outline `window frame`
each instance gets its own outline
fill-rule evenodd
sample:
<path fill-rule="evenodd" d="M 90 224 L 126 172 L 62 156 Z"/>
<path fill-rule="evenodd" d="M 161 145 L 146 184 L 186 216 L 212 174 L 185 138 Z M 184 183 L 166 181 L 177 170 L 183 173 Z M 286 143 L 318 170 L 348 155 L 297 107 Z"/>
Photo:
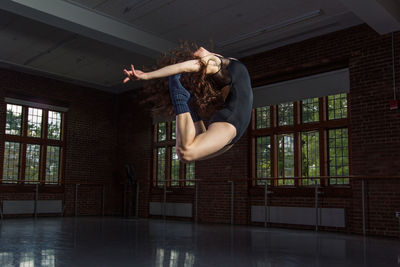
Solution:
<path fill-rule="evenodd" d="M 3 133 L 1 138 L 2 146 L 0 153 L 0 159 L 1 163 L 0 170 L 0 186 L 31 185 L 36 185 L 36 184 L 49 186 L 60 185 L 64 182 L 66 151 L 65 145 L 66 143 L 66 128 L 67 112 L 58 110 L 52 106 L 46 107 L 41 107 L 40 104 L 36 105 L 33 101 L 31 105 L 2 100 L 1 112 L 4 116 L 1 116 L 1 128 Z M 15 142 L 20 144 L 19 169 L 18 178 L 18 182 L 8 182 L 7 180 L 3 180 L 3 175 L 5 147 L 5 142 Z M 39 181 L 25 181 L 27 144 L 40 145 Z M 60 151 L 59 168 L 58 173 L 59 175 L 57 183 L 46 183 L 46 168 L 47 146 L 56 146 L 60 147 Z M 6 134 L 7 112 L 7 104 L 22 106 L 21 134 L 19 135 Z M 41 137 L 36 137 L 28 136 L 28 112 L 29 108 L 42 109 Z M 60 138 L 59 140 L 48 138 L 48 115 L 49 111 L 61 113 L 61 125 Z"/>
<path fill-rule="evenodd" d="M 268 184 L 269 186 L 280 187 L 308 187 L 311 185 L 303 185 L 302 175 L 301 142 L 301 132 L 316 131 L 319 133 L 319 141 L 320 177 L 324 177 L 320 181 L 319 186 L 342 187 L 346 187 L 351 186 L 351 181 L 349 184 L 335 185 L 330 185 L 328 175 L 329 177 L 329 163 L 328 130 L 342 128 L 347 128 L 348 132 L 349 174 L 351 174 L 351 149 L 350 140 L 351 130 L 350 123 L 351 115 L 350 108 L 349 93 L 346 93 L 347 101 L 347 117 L 345 118 L 328 120 L 328 96 L 318 97 L 319 105 L 319 122 L 302 122 L 302 101 L 293 101 L 293 125 L 278 125 L 278 112 L 277 108 L 278 104 L 270 106 L 270 128 L 256 129 L 256 107 L 252 111 L 252 116 L 249 128 L 250 132 L 250 176 L 252 181 L 251 185 L 254 187 L 260 187 L 265 185 L 257 184 L 256 161 L 256 137 L 269 136 L 271 144 L 271 177 L 278 178 L 278 135 L 287 134 L 294 134 L 294 177 L 301 178 L 295 180 L 294 185 L 278 185 L 277 179 Z"/>
<path fill-rule="evenodd" d="M 154 188 L 162 188 L 165 186 L 159 186 L 157 178 L 158 164 L 158 148 L 162 147 L 166 147 L 165 158 L 165 180 L 167 180 L 166 187 L 173 188 L 193 188 L 195 183 L 196 182 L 190 179 L 186 179 L 186 164 L 179 161 L 179 180 L 178 185 L 172 185 L 171 175 L 172 157 L 172 149 L 176 144 L 176 139 L 172 139 L 172 127 L 173 121 L 161 121 L 154 124 L 153 127 L 152 150 L 153 150 L 152 183 Z M 158 142 L 158 125 L 161 123 L 166 123 L 166 139 Z M 190 185 L 190 182 L 193 182 L 193 185 Z"/>

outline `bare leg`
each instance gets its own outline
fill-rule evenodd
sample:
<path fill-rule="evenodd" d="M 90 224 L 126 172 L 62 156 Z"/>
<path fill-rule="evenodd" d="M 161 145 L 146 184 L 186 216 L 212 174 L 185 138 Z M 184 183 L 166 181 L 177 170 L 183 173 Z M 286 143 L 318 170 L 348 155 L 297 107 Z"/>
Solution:
<path fill-rule="evenodd" d="M 196 135 L 196 126 L 201 129 L 205 125 L 198 124 L 195 126 L 189 112 L 176 115 L 176 137 L 177 135 L 176 144 L 177 152 L 178 156 L 183 162 L 187 162 L 195 160 L 204 159 L 221 154 L 222 153 L 216 153 L 222 150 L 225 151 L 231 147 L 225 147 L 236 135 L 236 129 L 232 124 L 225 122 L 217 122 L 210 125 L 207 131 Z"/>
<path fill-rule="evenodd" d="M 187 113 L 183 113 L 176 116 L 176 147 L 186 147 L 190 145 L 193 141 L 196 136 L 196 129 L 193 121 L 189 112 L 185 112 Z"/>
<path fill-rule="evenodd" d="M 191 161 L 207 157 L 215 153 L 223 148 L 233 139 L 236 134 L 236 129 L 232 124 L 225 122 L 217 122 L 210 125 L 207 131 L 200 133 L 205 128 L 203 123 L 195 125 L 190 114 L 190 109 L 187 104 L 190 97 L 189 93 L 181 84 L 179 80 L 180 75 L 174 75 L 169 78 L 169 82 L 171 99 L 176 114 L 176 149 L 179 159 L 185 162 Z"/>

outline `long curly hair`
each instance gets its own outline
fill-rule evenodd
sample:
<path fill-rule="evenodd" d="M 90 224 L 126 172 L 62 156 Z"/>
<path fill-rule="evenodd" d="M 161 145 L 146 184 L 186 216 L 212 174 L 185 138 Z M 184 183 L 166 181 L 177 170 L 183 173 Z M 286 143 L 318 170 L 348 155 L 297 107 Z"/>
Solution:
<path fill-rule="evenodd" d="M 207 64 L 199 60 L 201 67 L 199 72 L 186 73 L 182 73 L 180 80 L 182 84 L 189 92 L 193 96 L 192 100 L 189 104 L 198 114 L 203 119 L 207 119 L 218 110 L 222 108 L 229 88 L 225 88 L 222 90 L 218 89 L 211 79 L 210 75 L 206 75 L 206 70 Z M 174 114 L 169 92 L 169 84 L 168 77 L 143 82 L 142 99 L 141 104 L 150 104 L 151 112 L 152 115 L 172 115 Z M 200 59 L 192 54 L 198 49 L 197 43 L 181 42 L 180 46 L 161 55 L 157 62 L 157 65 L 153 67 L 153 70 L 161 68 L 170 65 L 193 59 Z M 148 71 L 152 70 L 144 70 Z"/>

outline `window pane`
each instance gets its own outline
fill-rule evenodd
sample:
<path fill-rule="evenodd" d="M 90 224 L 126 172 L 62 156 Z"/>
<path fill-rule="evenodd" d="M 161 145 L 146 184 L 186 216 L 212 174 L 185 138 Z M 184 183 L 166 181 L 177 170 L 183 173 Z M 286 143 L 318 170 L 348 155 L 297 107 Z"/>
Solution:
<path fill-rule="evenodd" d="M 256 129 L 267 128 L 271 127 L 270 126 L 270 107 L 268 106 L 264 107 L 262 107 L 256 108 Z"/>
<path fill-rule="evenodd" d="M 171 186 L 179 186 L 179 160 L 176 152 L 176 148 L 172 146 L 171 151 Z"/>
<path fill-rule="evenodd" d="M 307 99 L 302 101 L 302 121 L 303 123 L 318 122 L 319 120 L 319 99 L 317 98 L 313 98 L 311 99 Z"/>
<path fill-rule="evenodd" d="M 22 115 L 22 106 L 17 105 L 7 104 L 6 126 L 6 134 L 15 135 L 21 135 Z"/>
<path fill-rule="evenodd" d="M 28 136 L 41 138 L 42 115 L 42 110 L 40 109 L 32 108 L 28 108 Z"/>
<path fill-rule="evenodd" d="M 49 111 L 48 114 L 48 138 L 51 139 L 60 140 L 61 136 L 61 113 L 59 112 Z"/>
<path fill-rule="evenodd" d="M 320 176 L 320 171 L 319 148 L 319 132 L 315 131 L 311 132 L 303 132 L 302 135 L 302 177 L 316 177 Z M 312 180 L 308 179 L 303 179 L 302 182 L 303 185 L 313 185 L 316 183 Z M 320 179 L 317 179 L 317 183 L 320 184 Z"/>
<path fill-rule="evenodd" d="M 280 126 L 289 125 L 293 125 L 293 103 L 291 102 L 289 103 L 283 103 L 278 105 L 278 125 Z"/>
<path fill-rule="evenodd" d="M 270 138 L 269 136 L 265 136 L 261 137 L 257 137 L 256 140 L 256 178 L 266 178 L 270 177 L 271 169 L 271 159 L 270 155 L 271 151 Z M 263 185 L 265 184 L 265 180 L 257 180 L 257 185 Z M 270 181 L 268 181 L 268 184 L 270 184 Z"/>
<path fill-rule="evenodd" d="M 31 144 L 27 144 L 26 155 L 25 179 L 25 182 L 30 183 L 39 181 L 40 160 L 40 145 Z"/>
<path fill-rule="evenodd" d="M 8 183 L 16 183 L 19 178 L 19 173 L 20 151 L 20 143 L 10 142 L 5 142 L 4 154 L 3 175 L 3 182 Z"/>
<path fill-rule="evenodd" d="M 166 140 L 166 122 L 161 122 L 163 123 L 158 123 L 157 128 L 157 141 L 162 141 Z"/>
<path fill-rule="evenodd" d="M 171 139 L 176 139 L 176 121 L 172 121 L 171 124 Z"/>
<path fill-rule="evenodd" d="M 185 168 L 185 178 L 186 180 L 185 185 L 188 186 L 194 186 L 195 184 L 195 182 L 193 181 L 195 178 L 195 162 L 193 161 L 194 162 L 186 163 Z"/>
<path fill-rule="evenodd" d="M 348 131 L 346 127 L 342 129 L 337 129 L 329 130 L 329 176 L 349 176 L 349 170 L 348 147 Z M 330 178 L 330 184 L 348 184 L 349 182 L 348 177 L 344 178 Z"/>
<path fill-rule="evenodd" d="M 46 167 L 46 177 L 45 182 L 48 183 L 58 183 L 59 177 L 60 154 L 60 147 L 54 146 L 47 146 Z"/>
<path fill-rule="evenodd" d="M 284 134 L 282 135 L 278 135 L 278 176 L 283 178 L 288 177 L 294 177 L 294 134 Z M 294 185 L 294 179 L 287 179 L 285 180 L 279 180 L 277 185 Z"/>
<path fill-rule="evenodd" d="M 341 93 L 343 94 L 340 94 L 328 96 L 328 119 L 331 120 L 336 119 L 347 118 L 347 97 L 346 93 Z"/>
<path fill-rule="evenodd" d="M 165 164 L 166 148 L 164 147 L 162 147 L 157 149 L 157 178 L 156 176 L 158 186 L 163 186 L 165 181 Z"/>

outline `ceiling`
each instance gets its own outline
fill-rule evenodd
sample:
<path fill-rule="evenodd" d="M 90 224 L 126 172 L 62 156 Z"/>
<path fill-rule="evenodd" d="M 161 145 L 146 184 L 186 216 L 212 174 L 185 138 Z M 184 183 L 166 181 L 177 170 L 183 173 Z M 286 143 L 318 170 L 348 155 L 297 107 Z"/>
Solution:
<path fill-rule="evenodd" d="M 395 0 L 267 0 L 253 0 L 247 1 L 231 0 L 65 0 L 1 0 L 0 5 L 0 67 L 36 74 L 116 93 L 136 88 L 140 83 L 136 82 L 126 85 L 122 84 L 123 74 L 122 69 L 128 66 L 132 63 L 137 66 L 152 66 L 160 53 L 176 46 L 180 40 L 196 41 L 201 45 L 207 45 L 213 41 L 215 51 L 222 54 L 239 58 L 363 23 L 367 23 L 379 33 L 383 34 L 400 29 L 400 4 Z"/>

